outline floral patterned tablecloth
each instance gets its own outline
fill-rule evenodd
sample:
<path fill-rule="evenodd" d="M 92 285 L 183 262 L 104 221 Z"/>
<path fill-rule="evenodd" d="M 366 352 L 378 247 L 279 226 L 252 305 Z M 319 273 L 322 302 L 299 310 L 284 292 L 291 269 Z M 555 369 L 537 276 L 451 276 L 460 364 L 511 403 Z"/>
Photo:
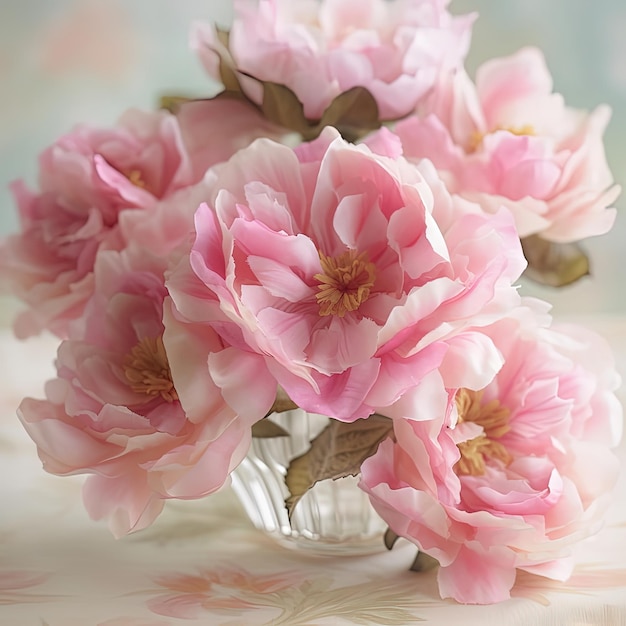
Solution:
<path fill-rule="evenodd" d="M 438 598 L 434 571 L 419 574 L 407 571 L 416 549 L 407 543 L 374 555 L 355 557 L 317 557 L 284 548 L 251 527 L 229 488 L 202 501 L 169 503 L 161 517 L 147 530 L 116 541 L 105 525 L 89 520 L 82 507 L 80 496 L 82 477 L 61 478 L 44 474 L 34 448 L 15 416 L 15 408 L 24 395 L 42 396 L 42 383 L 51 373 L 56 341 L 45 337 L 17 343 L 7 331 L 0 333 L 0 620 L 2 626 L 164 626 L 180 624 L 211 626 L 264 625 L 314 626 L 353 624 L 406 625 L 423 622 L 432 624 L 579 625 L 626 625 L 626 476 L 622 475 L 603 533 L 579 546 L 578 567 L 566 585 L 527 575 L 519 575 L 512 600 L 495 606 L 462 606 Z M 585 321 L 607 337 L 615 348 L 621 374 L 626 375 L 626 318 L 597 318 Z M 626 444 L 619 451 L 626 466 Z"/>

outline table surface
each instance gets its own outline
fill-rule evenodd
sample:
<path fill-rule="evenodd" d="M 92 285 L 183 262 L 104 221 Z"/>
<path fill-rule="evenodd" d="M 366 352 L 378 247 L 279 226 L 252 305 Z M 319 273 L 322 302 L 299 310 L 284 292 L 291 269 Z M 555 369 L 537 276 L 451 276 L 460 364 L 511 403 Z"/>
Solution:
<path fill-rule="evenodd" d="M 304 626 L 356 624 L 407 625 L 415 623 L 597 626 L 626 624 L 626 477 L 622 474 L 603 532 L 578 546 L 578 567 L 565 585 L 529 575 L 519 575 L 510 601 L 490 606 L 463 606 L 439 599 L 434 572 L 420 573 L 408 572 L 416 549 L 406 542 L 392 551 L 357 557 L 316 557 L 281 547 L 250 524 L 229 488 L 202 501 L 170 501 L 164 512 L 149 529 L 116 541 L 103 523 L 90 521 L 83 509 L 80 496 L 82 477 L 60 478 L 43 473 L 35 449 L 13 413 L 24 395 L 42 397 L 42 382 L 51 375 L 56 342 L 46 337 L 17 343 L 7 331 L 0 331 L 0 524 L 0 624 L 10 626 L 166 626 L 176 624 L 220 626 Z M 626 380 L 626 318 L 597 317 L 582 321 L 611 340 L 620 370 Z M 626 467 L 626 444 L 618 452 Z"/>

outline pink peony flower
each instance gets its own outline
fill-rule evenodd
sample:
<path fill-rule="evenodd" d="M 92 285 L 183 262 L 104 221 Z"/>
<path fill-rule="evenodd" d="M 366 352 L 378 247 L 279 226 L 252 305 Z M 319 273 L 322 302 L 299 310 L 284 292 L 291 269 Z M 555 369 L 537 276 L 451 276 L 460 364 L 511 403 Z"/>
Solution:
<path fill-rule="evenodd" d="M 504 365 L 490 384 L 480 391 L 440 389 L 421 394 L 424 407 L 436 400 L 448 408 L 431 421 L 416 421 L 415 416 L 399 409 L 394 416 L 395 441 L 383 441 L 376 454 L 363 463 L 360 486 L 369 493 L 372 503 L 396 534 L 407 538 L 440 562 L 438 581 L 441 595 L 466 603 L 491 603 L 508 599 L 518 569 L 564 581 L 571 573 L 573 544 L 598 530 L 620 467 L 617 458 L 609 451 L 621 439 L 622 409 L 613 392 L 619 382 L 608 346 L 595 334 L 575 326 L 549 328 L 528 316 L 512 316 L 484 329 L 504 356 Z"/>
<path fill-rule="evenodd" d="M 235 414 L 198 360 L 197 339 L 193 332 L 164 331 L 163 314 L 167 319 L 169 309 L 163 278 L 167 249 L 158 258 L 136 245 L 121 252 L 104 251 L 99 254 L 95 269 L 95 292 L 86 307 L 83 319 L 71 327 L 73 336 L 60 344 L 57 360 L 58 378 L 47 383 L 45 401 L 26 398 L 19 407 L 20 420 L 37 445 L 45 470 L 58 475 L 90 473 L 84 487 L 84 505 L 95 520 L 106 516 L 116 537 L 148 526 L 160 512 L 165 498 L 198 498 L 221 488 L 231 471 L 246 454 L 250 438 L 250 424 L 264 415 L 275 396 L 275 387 L 253 417 Z M 211 328 L 194 328 L 204 349 L 208 346 L 219 357 L 225 345 Z M 205 351 L 201 356 L 206 364 Z"/>
<path fill-rule="evenodd" d="M 129 111 L 121 119 L 117 128 L 104 130 L 80 127 L 61 138 L 40 156 L 39 193 L 33 193 L 20 181 L 12 185 L 22 221 L 21 233 L 10 237 L 4 242 L 0 252 L 0 270 L 16 295 L 30 307 L 16 320 L 16 333 L 23 338 L 47 328 L 61 337 L 66 336 L 68 323 L 79 316 L 93 290 L 93 268 L 98 249 L 121 249 L 124 244 L 117 227 L 120 212 L 126 209 L 149 209 L 159 200 L 192 183 L 191 168 L 183 147 L 176 119 L 170 114 Z"/>
<path fill-rule="evenodd" d="M 552 80 L 541 52 L 533 48 L 526 48 L 509 57 L 490 60 L 478 68 L 475 86 L 464 71 L 446 75 L 418 116 L 401 121 L 396 128 L 408 158 L 429 158 L 442 173 L 452 192 L 460 194 L 492 212 L 505 205 L 512 211 L 521 237 L 539 233 L 543 239 L 557 242 L 570 242 L 607 232 L 615 220 L 615 209 L 607 209 L 619 195 L 606 161 L 602 137 L 610 116 L 609 107 L 601 106 L 589 114 L 566 107 L 561 96 L 553 92 Z"/>
<path fill-rule="evenodd" d="M 284 84 L 292 90 L 303 104 L 305 117 L 317 120 L 336 96 L 356 86 L 366 87 L 378 103 L 381 119 L 393 119 L 412 112 L 419 101 L 432 89 L 440 72 L 461 66 L 469 47 L 473 15 L 454 17 L 447 11 L 448 0 L 324 0 L 320 3 L 307 0 L 235 0 L 235 18 L 230 32 L 229 49 L 237 68 L 244 76 L 243 84 L 248 96 L 260 105 L 262 98 L 262 87 L 254 81 L 245 81 L 245 74 L 259 80 Z M 209 73 L 219 81 L 218 59 L 213 50 L 220 47 L 214 31 L 209 25 L 200 24 L 193 31 L 192 41 Z"/>
<path fill-rule="evenodd" d="M 427 373 L 439 367 L 451 372 L 463 364 L 473 373 L 475 385 L 484 386 L 501 365 L 500 356 L 485 336 L 468 327 L 489 323 L 519 301 L 513 284 L 525 266 L 518 238 L 508 212 L 486 217 L 479 207 L 450 196 L 427 162 L 419 170 L 402 159 L 375 154 L 365 145 L 355 146 L 344 141 L 334 129 L 327 128 L 318 140 L 293 149 L 262 139 L 236 154 L 228 163 L 215 167 L 205 181 L 211 191 L 195 215 L 196 236 L 191 252 L 174 270 L 167 284 L 179 320 L 212 327 L 229 345 L 258 357 L 258 376 L 265 370 L 271 373 L 293 401 L 303 409 L 347 421 L 370 415 L 375 407 L 388 406 Z M 379 146 L 392 146 L 393 142 L 379 141 Z"/>
<path fill-rule="evenodd" d="M 178 117 L 164 112 L 148 113 L 132 110 L 123 115 L 114 129 L 77 128 L 50 147 L 40 157 L 39 193 L 32 193 L 21 181 L 13 185 L 22 223 L 21 232 L 6 239 L 0 248 L 0 273 L 12 290 L 29 308 L 16 320 L 15 331 L 22 338 L 48 329 L 61 337 L 67 336 L 69 323 L 80 316 L 93 290 L 93 268 L 98 251 L 106 249 L 121 250 L 130 239 L 119 232 L 119 222 L 125 213 L 134 213 L 133 221 L 153 221 L 155 206 L 164 201 L 186 202 L 186 190 L 200 181 L 208 167 L 228 158 L 255 137 L 267 135 L 278 138 L 278 132 L 252 108 L 241 103 L 214 100 L 193 102 L 182 106 Z"/>

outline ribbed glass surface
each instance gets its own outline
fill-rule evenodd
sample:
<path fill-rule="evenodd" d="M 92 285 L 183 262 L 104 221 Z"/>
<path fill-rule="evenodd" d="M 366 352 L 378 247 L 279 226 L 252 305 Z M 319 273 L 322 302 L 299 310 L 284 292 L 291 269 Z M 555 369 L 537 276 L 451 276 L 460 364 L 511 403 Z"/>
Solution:
<path fill-rule="evenodd" d="M 328 424 L 328 418 L 298 410 L 272 415 L 270 419 L 280 425 L 290 433 L 290 437 L 254 438 L 249 454 L 232 475 L 232 487 L 254 525 L 269 533 L 288 546 L 302 548 L 321 553 L 363 554 L 384 549 L 382 535 L 386 527 L 384 523 L 371 506 L 367 495 L 357 487 L 357 478 L 348 477 L 336 480 L 325 480 L 315 485 L 298 503 L 290 520 L 285 507 L 285 498 L 289 495 L 284 480 L 289 461 L 305 452 L 309 447 L 309 442 Z"/>

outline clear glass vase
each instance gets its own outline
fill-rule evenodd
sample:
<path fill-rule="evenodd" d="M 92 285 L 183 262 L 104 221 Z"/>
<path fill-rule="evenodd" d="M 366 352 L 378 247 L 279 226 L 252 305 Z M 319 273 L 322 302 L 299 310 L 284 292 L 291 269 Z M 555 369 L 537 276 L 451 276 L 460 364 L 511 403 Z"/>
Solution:
<path fill-rule="evenodd" d="M 266 438 L 254 438 L 248 455 L 232 475 L 232 487 L 253 524 L 271 535 L 288 547 L 301 548 L 319 554 L 365 554 L 384 550 L 383 534 L 387 527 L 370 504 L 368 496 L 357 487 L 358 479 L 353 477 L 321 481 L 308 491 L 297 504 L 290 519 L 285 504 L 289 492 L 285 484 L 285 477 L 290 461 L 308 450 L 312 439 L 324 429 L 329 418 L 296 409 L 273 415 L 269 418 L 288 432 L 289 436 Z"/>

